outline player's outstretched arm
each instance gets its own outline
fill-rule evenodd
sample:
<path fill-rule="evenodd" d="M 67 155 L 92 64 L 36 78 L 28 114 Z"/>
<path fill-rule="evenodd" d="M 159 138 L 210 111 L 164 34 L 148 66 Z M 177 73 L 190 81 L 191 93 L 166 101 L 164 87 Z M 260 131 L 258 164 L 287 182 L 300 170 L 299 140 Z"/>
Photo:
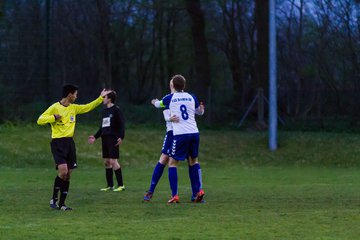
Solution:
<path fill-rule="evenodd" d="M 154 99 L 151 101 L 152 105 L 153 105 L 157 108 L 164 108 L 165 107 L 165 103 L 164 105 L 163 100 Z"/>
<path fill-rule="evenodd" d="M 157 108 L 160 108 L 160 101 L 156 98 L 157 99 L 152 99 L 151 102 L 151 104 Z"/>
<path fill-rule="evenodd" d="M 169 106 L 171 98 L 172 98 L 172 94 L 170 94 L 166 95 L 166 96 L 162 98 L 162 100 L 154 99 L 150 102 L 157 108 L 166 108 L 164 107 Z"/>
<path fill-rule="evenodd" d="M 151 102 L 151 104 L 155 106 L 155 102 L 156 102 L 160 101 L 156 98 L 157 99 L 152 99 Z"/>

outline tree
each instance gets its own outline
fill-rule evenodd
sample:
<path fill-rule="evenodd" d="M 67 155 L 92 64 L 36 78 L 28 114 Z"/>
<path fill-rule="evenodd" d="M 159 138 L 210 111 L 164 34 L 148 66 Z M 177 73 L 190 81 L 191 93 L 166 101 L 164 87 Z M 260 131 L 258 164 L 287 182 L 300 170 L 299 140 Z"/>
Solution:
<path fill-rule="evenodd" d="M 244 52 L 241 50 L 244 49 L 245 43 L 244 28 L 242 18 L 242 8 L 241 4 L 237 1 L 233 0 L 229 2 L 223 1 L 219 1 L 220 6 L 222 10 L 223 18 L 223 23 L 225 40 L 223 44 L 223 50 L 226 55 L 232 75 L 234 86 L 234 92 L 233 101 L 235 109 L 240 109 L 243 105 L 243 100 L 239 105 L 239 101 L 242 97 L 244 89 L 243 85 L 244 77 L 244 73 L 243 64 Z"/>
<path fill-rule="evenodd" d="M 255 70 L 254 82 L 253 86 L 255 89 L 260 88 L 264 89 L 265 96 L 268 92 L 269 66 L 268 58 L 269 60 L 269 26 L 268 22 L 269 16 L 269 5 L 268 1 L 260 0 L 255 0 L 255 23 L 257 31 L 256 33 L 257 37 L 256 47 Z"/>
<path fill-rule="evenodd" d="M 105 83 L 105 86 L 112 88 L 113 86 L 111 70 L 112 61 L 111 60 L 112 49 L 111 48 L 112 38 L 112 34 L 110 24 L 110 6 L 106 0 L 96 0 L 96 4 L 98 12 L 99 19 L 98 30 L 102 53 L 103 59 L 101 66 L 102 66 L 100 73 L 100 77 L 101 81 Z"/>
<path fill-rule="evenodd" d="M 208 49 L 207 40 L 205 34 L 205 25 L 204 14 L 201 8 L 200 0 L 186 0 L 186 8 L 188 12 L 191 19 L 191 31 L 192 35 L 195 54 L 195 64 L 197 80 L 196 89 L 197 89 L 197 93 L 200 99 L 207 100 L 208 93 L 208 89 L 211 84 L 211 66 L 210 66 Z"/>

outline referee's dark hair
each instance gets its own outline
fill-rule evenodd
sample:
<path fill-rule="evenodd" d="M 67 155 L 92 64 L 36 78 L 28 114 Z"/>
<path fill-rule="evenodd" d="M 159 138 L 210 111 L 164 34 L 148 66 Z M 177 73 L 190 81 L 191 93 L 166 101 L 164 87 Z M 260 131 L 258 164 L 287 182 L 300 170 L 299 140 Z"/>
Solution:
<path fill-rule="evenodd" d="M 112 103 L 115 103 L 117 95 L 115 91 L 113 89 L 112 92 L 108 93 L 106 96 L 110 99 Z"/>
<path fill-rule="evenodd" d="M 77 85 L 69 84 L 67 84 L 63 86 L 63 90 L 62 97 L 64 98 L 68 96 L 68 94 L 72 93 L 72 94 L 79 89 Z"/>

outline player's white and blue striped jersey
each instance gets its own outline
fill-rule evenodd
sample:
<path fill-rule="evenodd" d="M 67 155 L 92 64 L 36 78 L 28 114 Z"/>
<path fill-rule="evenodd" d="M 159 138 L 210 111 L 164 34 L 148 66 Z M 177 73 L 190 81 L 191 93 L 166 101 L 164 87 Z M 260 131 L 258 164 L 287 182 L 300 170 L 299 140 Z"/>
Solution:
<path fill-rule="evenodd" d="M 161 104 L 168 107 L 170 111 L 171 116 L 175 115 L 179 117 L 179 122 L 172 122 L 173 133 L 174 137 L 176 135 L 199 133 L 195 119 L 195 110 L 199 107 L 199 103 L 196 97 L 186 92 L 176 92 L 166 96 L 161 100 Z"/>

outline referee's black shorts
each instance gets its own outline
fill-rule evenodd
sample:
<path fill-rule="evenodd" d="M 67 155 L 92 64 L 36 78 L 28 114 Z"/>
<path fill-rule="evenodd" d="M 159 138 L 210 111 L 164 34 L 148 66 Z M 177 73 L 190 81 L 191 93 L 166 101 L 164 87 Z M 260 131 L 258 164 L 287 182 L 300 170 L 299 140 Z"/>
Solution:
<path fill-rule="evenodd" d="M 52 152 L 56 166 L 56 170 L 58 166 L 58 165 L 65 164 L 67 164 L 69 169 L 73 169 L 77 167 L 76 151 L 75 144 L 73 138 L 55 138 L 57 139 L 52 139 L 51 144 L 50 142 Z"/>
<path fill-rule="evenodd" d="M 117 137 L 112 135 L 103 135 L 102 137 L 101 135 L 102 141 L 102 150 L 103 158 L 106 158 L 119 159 L 119 146 L 115 146 L 117 143 Z"/>

